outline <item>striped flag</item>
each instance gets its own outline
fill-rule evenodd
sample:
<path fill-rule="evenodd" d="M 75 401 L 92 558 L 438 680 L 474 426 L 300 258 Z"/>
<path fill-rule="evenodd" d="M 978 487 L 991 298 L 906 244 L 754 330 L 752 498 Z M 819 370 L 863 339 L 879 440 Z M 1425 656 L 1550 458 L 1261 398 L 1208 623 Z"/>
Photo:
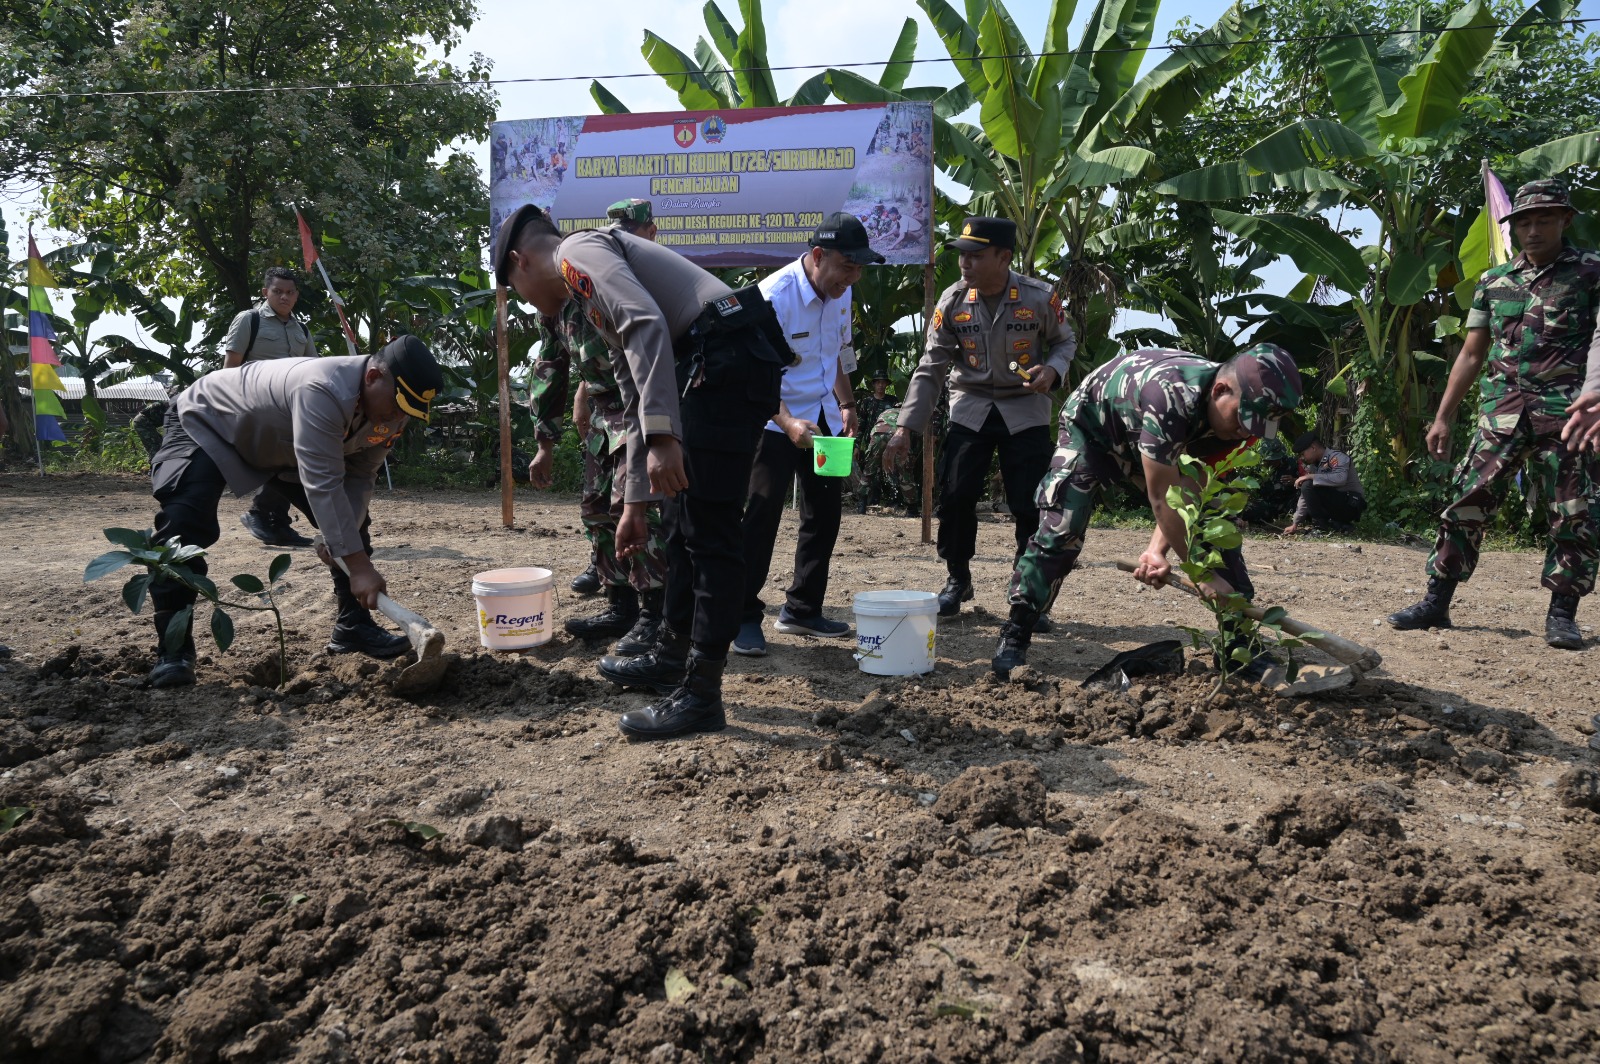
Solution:
<path fill-rule="evenodd" d="M 359 342 L 345 315 L 344 302 L 335 290 L 325 268 L 320 261 L 320 256 L 308 225 L 298 209 L 295 211 L 302 247 L 305 270 L 309 275 L 314 269 L 321 275 L 330 299 L 337 311 L 347 342 L 349 354 L 353 356 L 358 354 Z"/>
<path fill-rule="evenodd" d="M 56 369 L 60 362 L 55 350 L 56 334 L 50 322 L 52 307 L 45 289 L 60 286 L 46 267 L 30 230 L 28 238 L 29 339 L 29 357 L 37 442 L 67 442 L 58 420 L 66 415 L 57 394 L 66 391 Z"/>
<path fill-rule="evenodd" d="M 1490 168 L 1485 158 L 1482 162 L 1482 173 L 1486 203 L 1492 222 L 1489 227 L 1489 244 L 1490 266 L 1497 266 L 1510 261 L 1513 256 L 1511 248 L 1509 223 L 1506 219 L 1512 208 L 1512 204 L 1502 183 Z"/>

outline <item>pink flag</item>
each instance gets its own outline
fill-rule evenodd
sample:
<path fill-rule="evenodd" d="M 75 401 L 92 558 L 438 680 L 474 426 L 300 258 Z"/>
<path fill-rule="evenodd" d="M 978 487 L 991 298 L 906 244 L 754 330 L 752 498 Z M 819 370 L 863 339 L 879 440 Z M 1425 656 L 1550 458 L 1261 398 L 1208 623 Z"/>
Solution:
<path fill-rule="evenodd" d="M 1506 219 L 1512 208 L 1511 202 L 1502 183 L 1490 168 L 1486 158 L 1482 162 L 1482 171 L 1486 202 L 1486 208 L 1490 213 L 1492 223 L 1489 227 L 1489 248 L 1491 265 L 1496 266 L 1509 262 L 1513 256 L 1511 248 L 1509 223 Z"/>
<path fill-rule="evenodd" d="M 359 341 L 345 314 L 343 301 L 334 289 L 325 268 L 322 264 L 312 235 L 308 225 L 297 208 L 295 211 L 302 247 L 305 269 L 308 274 L 315 270 L 320 273 L 331 301 L 335 307 L 345 335 L 350 355 L 357 355 L 359 347 Z"/>

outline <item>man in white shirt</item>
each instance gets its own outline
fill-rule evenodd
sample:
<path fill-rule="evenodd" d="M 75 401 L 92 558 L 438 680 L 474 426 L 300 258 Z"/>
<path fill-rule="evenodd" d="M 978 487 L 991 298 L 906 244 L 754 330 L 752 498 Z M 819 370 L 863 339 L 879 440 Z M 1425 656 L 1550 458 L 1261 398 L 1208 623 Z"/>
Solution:
<path fill-rule="evenodd" d="M 766 426 L 753 463 L 743 526 L 746 579 L 741 627 L 731 649 L 744 656 L 764 656 L 768 649 L 761 625 L 765 605 L 759 596 L 767 580 L 787 490 L 799 473 L 800 519 L 793 578 L 775 627 L 785 633 L 832 637 L 847 636 L 850 625 L 822 616 L 832 552 L 839 532 L 844 477 L 818 475 L 813 464 L 813 436 L 853 436 L 858 429 L 854 395 L 847 371 L 841 371 L 840 354 L 852 344 L 851 289 L 866 264 L 881 264 L 885 257 L 872 250 L 865 226 L 853 214 L 830 214 L 811 237 L 809 252 L 760 283 L 798 360 L 783 373 L 779 413 Z"/>

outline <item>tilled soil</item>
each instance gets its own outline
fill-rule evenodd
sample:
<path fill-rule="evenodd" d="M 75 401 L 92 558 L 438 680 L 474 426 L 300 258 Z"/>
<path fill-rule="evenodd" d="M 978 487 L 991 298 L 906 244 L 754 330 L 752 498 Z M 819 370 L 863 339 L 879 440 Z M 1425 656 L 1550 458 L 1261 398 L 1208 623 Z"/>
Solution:
<path fill-rule="evenodd" d="M 1537 555 L 1487 554 L 1447 633 L 1394 633 L 1372 621 L 1417 596 L 1422 550 L 1324 540 L 1250 543 L 1259 598 L 1380 649 L 1386 669 L 1355 689 L 1291 699 L 1248 685 L 1209 701 L 1213 681 L 1194 654 L 1185 676 L 1136 680 L 1126 692 L 1084 693 L 1078 682 L 1113 654 L 1202 620 L 1189 599 L 1140 588 L 1108 562 L 1137 552 L 1147 533 L 1097 530 L 1027 668 L 1002 683 L 989 675 L 1011 531 L 999 518 L 981 530 L 978 601 L 940 628 L 935 673 L 887 680 L 857 672 L 849 643 L 770 634 L 773 655 L 729 664 L 730 729 L 677 743 L 627 744 L 615 729 L 617 714 L 646 700 L 598 681 L 592 648 L 565 637 L 520 656 L 478 650 L 470 575 L 499 565 L 548 564 L 564 583 L 587 559 L 573 499 L 519 494 L 519 531 L 501 529 L 494 495 L 380 492 L 373 511 L 379 562 L 395 596 L 446 628 L 456 660 L 439 692 L 408 702 L 388 689 L 399 666 L 322 654 L 332 598 L 313 557 L 299 551 L 284 587 L 290 682 L 276 691 L 275 635 L 261 615 L 241 619 L 234 649 L 204 654 L 197 687 L 161 693 L 141 686 L 152 653 L 148 617 L 128 615 L 117 579 L 79 583 L 107 525 L 145 527 L 152 511 L 139 480 L 0 478 L 0 548 L 12 558 L 0 617 L 0 806 L 32 810 L 0 839 L 0 1060 L 15 1061 L 1029 1060 L 1048 1061 L 1590 1060 L 1600 1056 L 1600 756 L 1588 748 L 1596 654 L 1544 648 Z M 835 563 L 829 612 L 846 619 L 856 590 L 940 586 L 942 570 L 912 520 L 848 515 Z M 271 556 L 241 531 L 229 499 L 211 576 L 263 571 Z M 562 616 L 594 609 L 564 594 Z"/>

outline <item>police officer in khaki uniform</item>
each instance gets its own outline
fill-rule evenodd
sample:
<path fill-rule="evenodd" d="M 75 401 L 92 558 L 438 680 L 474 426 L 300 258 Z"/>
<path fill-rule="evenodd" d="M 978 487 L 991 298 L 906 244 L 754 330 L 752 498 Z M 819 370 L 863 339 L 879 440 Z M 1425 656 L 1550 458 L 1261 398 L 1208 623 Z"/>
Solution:
<path fill-rule="evenodd" d="M 939 597 L 940 616 L 954 615 L 973 594 L 969 562 L 976 552 L 977 506 L 987 487 L 991 463 L 996 453 L 1015 529 L 1016 551 L 1019 556 L 1039 524 L 1033 493 L 1048 469 L 1052 452 L 1049 392 L 1064 379 L 1078 343 L 1051 286 L 1013 271 L 1016 223 L 1001 218 L 969 217 L 951 246 L 958 251 L 961 279 L 942 293 L 927 329 L 926 351 L 911 380 L 896 430 L 885 449 L 885 466 L 903 462 L 913 436 L 928 424 L 947 374 L 951 392 L 949 425 L 939 472 L 941 497 L 936 548 L 950 575 Z"/>
<path fill-rule="evenodd" d="M 548 215 L 531 205 L 522 207 L 503 223 L 495 249 L 495 277 L 553 317 L 573 298 L 611 351 L 627 424 L 624 510 L 616 530 L 617 555 L 626 559 L 643 548 L 648 534 L 645 508 L 662 496 L 668 567 L 664 624 L 653 650 L 638 657 L 603 657 L 601 675 L 621 685 L 653 688 L 668 696 L 660 702 L 622 715 L 620 725 L 629 737 L 653 738 L 726 727 L 720 684 L 727 652 L 738 629 L 744 586 L 742 520 L 752 463 L 765 423 L 778 411 L 781 370 L 794 359 L 771 307 L 755 285 L 735 291 L 674 251 L 611 227 L 563 236 Z"/>

